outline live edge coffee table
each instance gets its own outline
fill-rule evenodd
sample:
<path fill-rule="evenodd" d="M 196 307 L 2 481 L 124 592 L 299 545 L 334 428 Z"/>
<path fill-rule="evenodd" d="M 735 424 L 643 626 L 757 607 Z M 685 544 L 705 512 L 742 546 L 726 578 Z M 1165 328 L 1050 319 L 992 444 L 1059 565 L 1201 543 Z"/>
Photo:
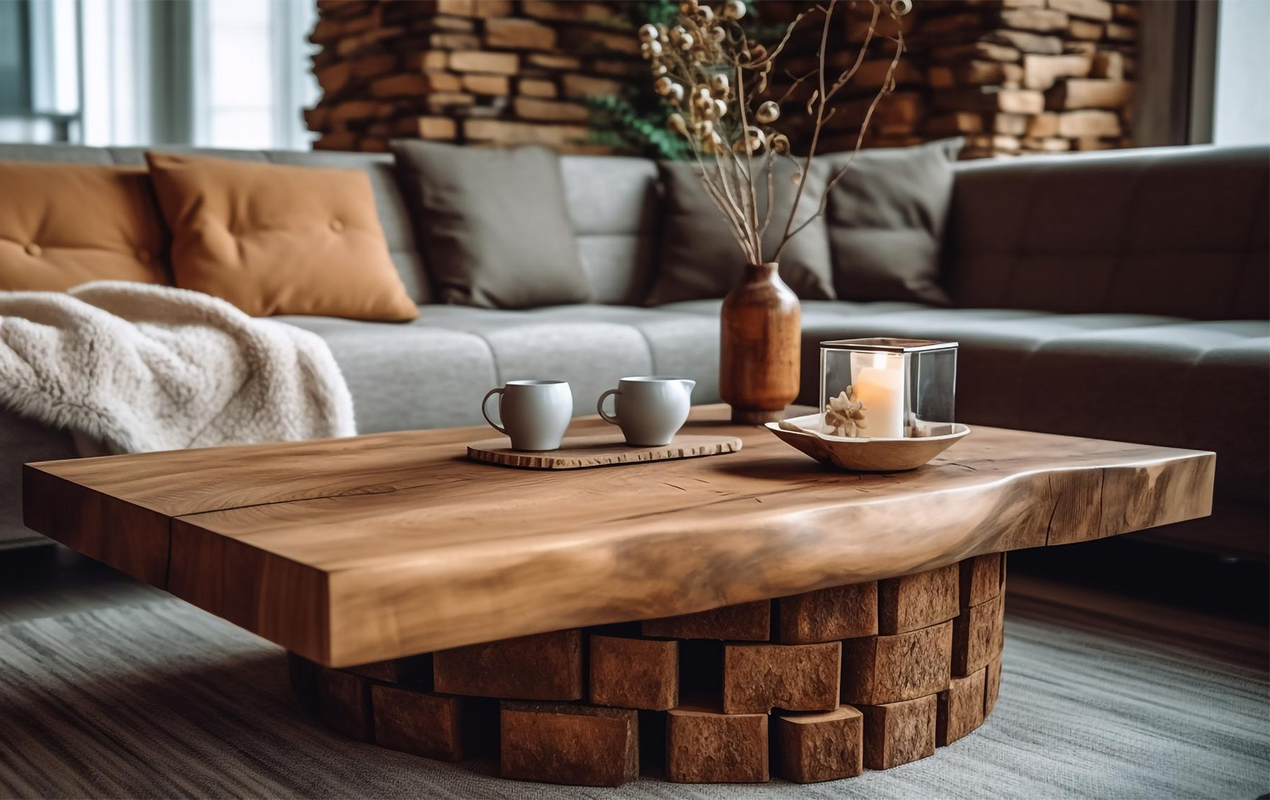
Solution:
<path fill-rule="evenodd" d="M 740 452 L 703 458 L 554 472 L 481 465 L 465 458 L 465 444 L 489 436 L 484 428 L 395 433 L 336 440 L 94 458 L 27 465 L 24 478 L 25 523 L 50 537 L 289 649 L 294 689 L 327 725 L 353 738 L 433 758 L 459 760 L 496 754 L 504 777 L 586 785 L 617 785 L 645 771 L 678 782 L 820 781 L 914 761 L 971 732 L 992 711 L 1000 680 L 1006 551 L 1081 542 L 1208 515 L 1215 457 L 1212 453 L 980 428 L 930 464 L 910 473 L 866 475 L 827 470 L 759 428 L 730 426 L 723 406 L 696 409 L 686 433 L 728 433 L 744 440 Z M 573 434 L 612 432 L 599 420 L 579 420 Z"/>

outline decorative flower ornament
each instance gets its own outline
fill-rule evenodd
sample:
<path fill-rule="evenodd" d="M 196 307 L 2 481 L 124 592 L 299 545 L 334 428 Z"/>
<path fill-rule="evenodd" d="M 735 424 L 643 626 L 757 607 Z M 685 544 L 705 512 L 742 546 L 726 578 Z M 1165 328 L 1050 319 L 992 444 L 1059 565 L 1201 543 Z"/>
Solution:
<path fill-rule="evenodd" d="M 858 400 L 853 386 L 849 386 L 836 397 L 829 398 L 828 407 L 825 413 L 825 423 L 832 435 L 847 437 L 859 437 L 867 426 L 864 417 L 865 408 L 862 402 Z"/>
<path fill-rule="evenodd" d="M 830 42 L 836 10 L 849 4 L 844 0 L 809 0 L 810 7 L 788 24 L 784 37 L 767 46 L 754 42 L 740 22 L 747 14 L 747 0 L 694 0 L 681 0 L 678 19 L 664 24 L 648 24 L 638 27 L 639 51 L 649 63 L 654 90 L 671 107 L 667 127 L 684 140 L 697 163 L 707 194 L 729 224 L 733 235 L 750 264 L 777 261 L 789 240 L 803 230 L 819 212 L 797 224 L 799 201 L 775 220 L 763 200 L 772 196 L 776 159 L 791 160 L 796 197 L 812 205 L 817 199 L 803 196 L 819 136 L 812 136 L 809 152 L 795 158 L 789 138 L 774 127 L 795 110 L 789 103 L 794 89 L 805 80 L 820 87 L 805 104 L 818 132 L 834 114 L 833 101 L 841 102 L 850 92 L 841 92 L 856 70 L 828 70 L 827 48 L 832 45 L 834 54 L 851 43 Z M 873 105 L 895 89 L 894 73 L 904 51 L 903 32 L 898 24 L 883 29 L 884 17 L 893 22 L 911 10 L 914 0 L 860 0 L 873 15 L 856 60 L 867 57 L 870 42 L 892 41 L 896 46 L 887 50 L 888 68 Z M 776 64 L 801 21 L 820 18 L 822 29 L 817 69 L 793 79 L 793 87 L 778 86 L 789 72 Z M 783 231 L 779 237 L 767 237 L 769 223 Z M 843 165 L 827 184 L 830 188 L 847 168 Z M 857 150 L 865 137 L 862 129 L 856 141 Z M 776 238 L 775 247 L 764 243 Z"/>

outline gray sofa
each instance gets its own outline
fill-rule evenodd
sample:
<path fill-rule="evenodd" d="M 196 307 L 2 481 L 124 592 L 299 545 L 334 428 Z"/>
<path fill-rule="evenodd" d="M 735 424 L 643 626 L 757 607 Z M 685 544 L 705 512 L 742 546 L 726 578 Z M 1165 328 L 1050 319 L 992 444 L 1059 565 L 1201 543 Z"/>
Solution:
<path fill-rule="evenodd" d="M 1270 305 L 1267 190 L 1270 156 L 1265 148 L 1181 148 L 959 164 L 943 256 L 943 278 L 955 304 L 945 309 L 904 302 L 807 301 L 803 306 L 803 402 L 815 401 L 819 340 L 874 335 L 931 337 L 960 341 L 958 416 L 964 422 L 1218 451 L 1217 506 L 1214 518 L 1156 531 L 1156 539 L 1237 556 L 1267 557 L 1267 466 L 1270 461 Z M 330 153 L 211 151 L 214 155 L 299 164 L 357 166 L 369 171 L 392 257 L 422 313 L 405 325 L 290 316 L 284 321 L 318 333 L 329 343 L 352 389 L 361 432 L 480 424 L 479 400 L 489 388 L 516 377 L 555 377 L 572 383 L 578 413 L 590 413 L 596 397 L 624 374 L 674 374 L 696 379 L 695 403 L 717 402 L 718 298 L 641 308 L 657 260 L 659 201 L 656 166 L 638 158 L 565 157 L 562 166 L 578 249 L 597 303 L 505 312 L 430 303 L 429 281 L 388 156 Z M 0 412 L 0 547 L 38 539 L 20 524 L 20 464 L 76 455 L 68 436 Z M 0 145 L 2 159 L 143 164 L 142 149 Z"/>

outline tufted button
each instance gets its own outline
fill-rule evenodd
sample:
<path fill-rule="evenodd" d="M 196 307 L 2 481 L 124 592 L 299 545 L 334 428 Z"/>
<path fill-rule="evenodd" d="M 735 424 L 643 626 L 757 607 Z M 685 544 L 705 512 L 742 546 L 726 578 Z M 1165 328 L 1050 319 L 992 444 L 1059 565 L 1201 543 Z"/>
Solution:
<path fill-rule="evenodd" d="M 40 256 L 42 252 L 42 248 L 36 243 L 28 243 L 25 248 L 26 253 L 34 257 Z"/>
<path fill-rule="evenodd" d="M 331 230 L 337 233 L 344 231 L 344 225 L 339 219 L 335 219 L 331 221 L 330 226 Z"/>

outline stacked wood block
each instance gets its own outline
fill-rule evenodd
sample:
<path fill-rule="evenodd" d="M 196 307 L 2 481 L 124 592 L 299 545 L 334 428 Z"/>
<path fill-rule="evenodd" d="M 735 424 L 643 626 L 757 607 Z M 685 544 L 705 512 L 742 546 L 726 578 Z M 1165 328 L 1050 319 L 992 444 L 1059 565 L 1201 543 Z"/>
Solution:
<path fill-rule="evenodd" d="M 320 134 L 316 149 L 383 151 L 394 137 L 485 144 L 540 143 L 571 152 L 594 152 L 597 148 L 587 144 L 590 114 L 582 101 L 585 97 L 618 93 L 624 81 L 646 77 L 646 67 L 638 57 L 638 43 L 622 6 L 597 1 L 525 0 L 318 0 L 319 20 L 309 38 L 322 49 L 314 57 L 314 71 L 323 93 L 320 103 L 304 113 L 309 129 Z"/>
<path fill-rule="evenodd" d="M 876 105 L 863 146 L 903 146 L 951 136 L 966 136 L 962 158 L 1128 147 L 1139 10 L 1136 0 L 923 0 L 896 25 L 886 20 L 877 31 L 882 38 L 903 32 L 906 51 L 893 72 L 895 91 Z M 865 60 L 839 95 L 838 110 L 822 134 L 821 144 L 829 151 L 854 148 L 862 121 L 889 68 L 894 44 L 876 38 Z M 804 107 L 814 88 L 809 80 L 792 92 L 783 115 L 796 151 L 808 143 L 812 128 Z M 805 75 L 817 66 L 818 26 L 804 23 L 787 48 L 794 76 Z M 856 48 L 867 32 L 869 5 L 859 2 L 845 9 L 847 41 Z M 855 62 L 856 50 L 841 47 L 831 50 L 827 60 L 834 77 Z M 780 22 L 793 17 L 799 4 L 762 6 L 764 18 Z M 791 82 L 778 80 L 772 96 L 783 97 Z"/>
<path fill-rule="evenodd" d="M 542 143 L 570 152 L 605 151 L 586 142 L 593 123 L 583 98 L 617 94 L 627 86 L 651 81 L 624 3 L 589 0 L 318 0 L 320 18 L 309 39 L 322 47 L 313 64 L 324 97 L 305 117 L 320 149 L 384 150 L 391 138 L 417 138 L 481 144 Z M 825 152 L 852 149 L 870 112 L 864 146 L 903 146 L 951 136 L 966 136 L 963 158 L 1128 147 L 1140 0 L 923 0 L 896 23 L 885 17 L 856 73 L 834 99 L 835 110 L 821 134 L 820 149 Z M 801 154 L 811 139 L 812 123 L 806 109 L 817 81 L 794 84 L 794 77 L 809 75 L 817 66 L 821 27 L 811 18 L 795 29 L 764 98 L 785 99 L 781 128 Z M 860 0 L 841 5 L 827 58 L 829 80 L 852 67 L 867 34 L 871 4 Z M 778 30 L 811 4 L 802 0 L 768 1 L 758 7 L 762 25 Z M 893 70 L 894 90 L 870 111 L 873 98 L 887 77 L 895 47 L 890 38 L 902 33 L 907 50 Z"/>
<path fill-rule="evenodd" d="M 833 588 L 640 623 L 532 635 L 342 670 L 326 669 L 293 655 L 290 668 L 296 692 L 332 729 L 352 738 L 427 757 L 455 761 L 497 752 L 502 776 L 515 779 L 589 786 L 616 786 L 650 773 L 676 783 L 756 783 L 778 776 L 801 784 L 844 778 L 925 758 L 979 727 L 995 705 L 1000 680 L 1004 557 L 992 554 L 880 582 Z"/>
<path fill-rule="evenodd" d="M 890 70 L 895 47 L 887 38 L 902 33 L 908 47 L 909 39 L 920 27 L 925 0 L 914 11 L 895 22 L 883 16 L 862 60 L 851 78 L 831 100 L 832 115 L 826 121 L 817 149 L 828 152 L 854 149 L 864 121 Z M 812 14 L 796 26 L 772 77 L 772 86 L 761 99 L 783 100 L 781 129 L 790 138 L 794 153 L 803 154 L 810 145 L 815 114 L 808 112 L 808 102 L 818 90 L 816 75 L 822 28 L 821 19 Z M 899 61 L 891 74 L 896 89 L 872 109 L 863 147 L 895 147 L 922 143 L 921 121 L 927 116 L 930 102 L 920 54 L 909 50 Z M 860 47 L 865 43 L 873 7 L 867 2 L 840 3 L 836 11 L 842 22 L 833 26 L 826 56 L 826 79 L 830 86 L 839 75 L 854 67 Z M 784 27 L 812 4 L 799 2 L 761 3 L 757 9 L 763 24 Z"/>
<path fill-rule="evenodd" d="M 999 0 L 975 3 L 958 2 L 918 4 L 919 19 L 911 44 L 926 73 L 931 107 L 919 130 L 924 139 L 964 134 L 967 140 L 963 158 L 1105 149 L 1128 146 L 1135 78 L 1138 2 L 1103 0 Z"/>

